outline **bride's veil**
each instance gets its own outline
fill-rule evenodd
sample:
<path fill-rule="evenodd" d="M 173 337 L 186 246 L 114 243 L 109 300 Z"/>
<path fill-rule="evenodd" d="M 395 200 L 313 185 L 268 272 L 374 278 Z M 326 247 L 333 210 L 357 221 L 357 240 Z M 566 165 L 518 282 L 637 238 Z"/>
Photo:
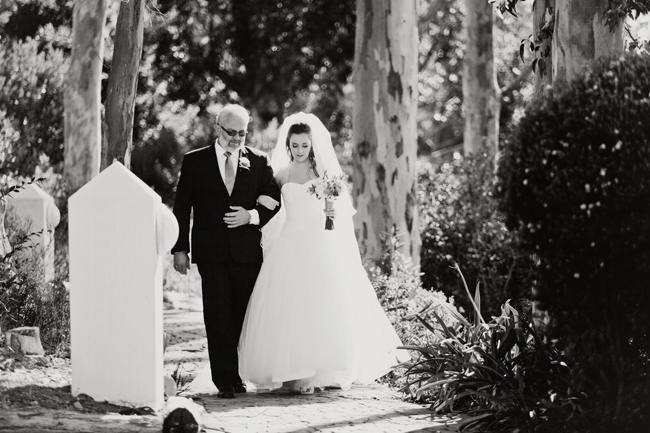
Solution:
<path fill-rule="evenodd" d="M 275 175 L 290 164 L 290 157 L 286 145 L 289 128 L 295 124 L 306 124 L 310 130 L 310 136 L 316 164 L 316 170 L 319 177 L 326 173 L 328 177 L 343 175 L 343 171 L 336 155 L 329 132 L 323 123 L 312 113 L 298 112 L 288 116 L 281 125 L 276 144 L 271 155 L 271 166 Z M 286 218 L 284 204 L 278 212 L 262 229 L 262 247 L 266 255 L 279 235 Z M 346 187 L 337 201 L 337 217 L 351 216 L 355 213 L 349 193 Z"/>
<path fill-rule="evenodd" d="M 272 152 L 271 165 L 275 174 L 279 170 L 289 165 L 290 161 L 289 153 L 286 148 L 286 143 L 288 132 L 291 126 L 297 124 L 306 124 L 311 130 L 310 137 L 315 158 L 318 175 L 322 176 L 325 171 L 329 177 L 343 174 L 343 172 L 337 158 L 332 142 L 330 134 L 326 127 L 315 115 L 310 113 L 298 112 L 287 117 L 282 124 L 280 128 L 276 145 Z"/>

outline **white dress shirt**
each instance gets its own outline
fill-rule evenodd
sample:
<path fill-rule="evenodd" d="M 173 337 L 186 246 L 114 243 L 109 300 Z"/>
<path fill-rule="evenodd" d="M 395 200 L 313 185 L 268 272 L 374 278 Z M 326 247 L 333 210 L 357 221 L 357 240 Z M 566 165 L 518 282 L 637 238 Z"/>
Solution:
<path fill-rule="evenodd" d="M 220 174 L 225 186 L 225 176 L 226 158 L 225 154 L 226 150 L 217 142 L 214 147 L 217 158 L 218 165 Z M 236 152 L 232 153 L 229 163 L 232 164 L 233 170 L 236 176 L 237 172 L 238 165 L 241 148 Z M 259 225 L 259 215 L 257 209 L 248 210 L 250 217 L 249 224 L 255 225 Z M 235 183 L 237 178 L 235 176 Z"/>

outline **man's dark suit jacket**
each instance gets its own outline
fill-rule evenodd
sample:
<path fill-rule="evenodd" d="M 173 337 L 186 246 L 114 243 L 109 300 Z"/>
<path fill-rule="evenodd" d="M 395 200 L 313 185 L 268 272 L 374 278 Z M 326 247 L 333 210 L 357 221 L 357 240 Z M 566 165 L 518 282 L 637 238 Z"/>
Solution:
<path fill-rule="evenodd" d="M 280 191 L 274 179 L 272 170 L 265 155 L 251 148 L 242 146 L 232 194 L 229 196 L 218 167 L 217 157 L 214 146 L 209 146 L 186 153 L 183 161 L 173 211 L 179 223 L 179 238 L 171 252 L 190 252 L 190 211 L 194 213 L 193 219 L 191 253 L 192 263 L 199 263 L 203 261 L 218 262 L 230 260 L 241 263 L 254 263 L 262 261 L 261 236 L 260 228 L 277 212 L 278 207 L 273 211 L 255 203 L 259 195 L 268 195 L 280 203 Z M 229 206 L 240 206 L 248 210 L 256 208 L 260 219 L 260 225 L 246 225 L 231 229 L 227 228 L 223 220 L 225 214 L 232 211 Z"/>

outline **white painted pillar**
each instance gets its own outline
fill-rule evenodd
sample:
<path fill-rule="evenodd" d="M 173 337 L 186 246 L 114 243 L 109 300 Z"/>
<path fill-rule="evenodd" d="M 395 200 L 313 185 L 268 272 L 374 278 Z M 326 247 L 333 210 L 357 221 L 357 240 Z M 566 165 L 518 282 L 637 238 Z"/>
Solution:
<path fill-rule="evenodd" d="M 161 409 L 164 403 L 163 366 L 163 306 L 161 254 L 171 249 L 178 235 L 178 225 L 172 213 L 164 206 L 156 193 L 120 163 L 115 162 L 70 197 L 69 204 L 72 394 L 85 393 L 96 399 Z"/>

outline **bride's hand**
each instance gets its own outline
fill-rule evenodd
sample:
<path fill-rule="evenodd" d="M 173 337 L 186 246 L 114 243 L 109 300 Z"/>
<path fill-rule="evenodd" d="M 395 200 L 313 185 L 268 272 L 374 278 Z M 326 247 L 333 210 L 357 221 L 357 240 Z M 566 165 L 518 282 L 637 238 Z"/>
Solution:
<path fill-rule="evenodd" d="M 274 210 L 278 205 L 279 204 L 276 200 L 269 196 L 265 195 L 260 195 L 257 199 L 257 203 L 265 207 L 270 210 Z"/>
<path fill-rule="evenodd" d="M 323 209 L 326 216 L 333 219 L 334 218 L 336 213 L 334 207 L 334 201 L 326 198 L 325 201 L 325 208 Z"/>

